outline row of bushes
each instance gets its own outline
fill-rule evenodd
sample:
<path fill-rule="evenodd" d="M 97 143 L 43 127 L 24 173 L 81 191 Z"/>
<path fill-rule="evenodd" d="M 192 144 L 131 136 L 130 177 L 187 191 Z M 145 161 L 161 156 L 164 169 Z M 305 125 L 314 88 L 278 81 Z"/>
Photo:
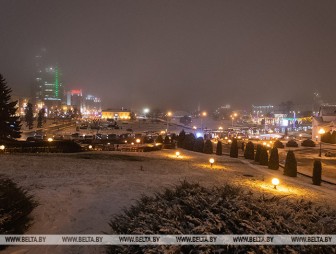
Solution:
<path fill-rule="evenodd" d="M 329 132 L 327 132 L 323 135 L 321 137 L 321 141 L 327 143 L 336 144 L 336 131 L 333 131 L 332 133 L 328 131 Z"/>
<path fill-rule="evenodd" d="M 253 160 L 261 165 L 268 166 L 269 169 L 275 170 L 279 169 L 279 156 L 277 147 L 273 147 L 270 151 L 270 156 L 268 159 L 268 151 L 266 147 L 258 144 L 256 148 L 256 152 L 254 155 L 254 145 L 252 142 L 248 142 L 245 149 L 244 153 L 244 157 L 247 159 Z M 297 177 L 297 161 L 295 155 L 293 151 L 288 151 L 287 154 L 284 169 L 284 175 L 292 177 Z M 321 185 L 322 165 L 320 160 L 315 160 L 313 170 L 313 184 L 317 185 Z M 238 147 L 231 146 L 231 150 L 235 149 L 238 155 Z M 231 152 L 230 154 L 231 157 L 239 157 L 237 156 L 231 156 Z M 233 142 L 233 144 L 237 142 Z"/>
<path fill-rule="evenodd" d="M 315 142 L 310 139 L 309 139 L 302 141 L 301 146 L 308 147 L 314 147 L 316 146 Z M 286 147 L 298 147 L 298 143 L 294 140 L 290 140 L 286 143 Z M 284 148 L 284 147 L 283 143 L 279 140 L 276 140 L 274 143 L 274 147 L 279 148 Z"/>
<path fill-rule="evenodd" d="M 178 142 L 177 140 L 178 147 L 183 148 L 187 150 L 204 153 L 208 154 L 212 154 L 213 152 L 213 148 L 211 140 L 205 140 L 205 142 L 203 137 L 199 137 L 197 138 L 191 133 L 187 134 L 182 130 L 178 137 Z M 221 147 L 221 142 L 220 145 Z M 221 150 L 220 153 L 221 155 Z"/>

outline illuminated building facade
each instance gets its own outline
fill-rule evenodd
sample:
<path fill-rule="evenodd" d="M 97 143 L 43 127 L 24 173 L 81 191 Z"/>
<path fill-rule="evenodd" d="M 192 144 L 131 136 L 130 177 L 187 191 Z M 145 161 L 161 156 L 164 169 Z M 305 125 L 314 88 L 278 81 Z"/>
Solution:
<path fill-rule="evenodd" d="M 117 121 L 118 120 L 130 120 L 131 118 L 131 111 L 126 109 L 107 109 L 102 111 L 102 119 L 112 119 Z"/>

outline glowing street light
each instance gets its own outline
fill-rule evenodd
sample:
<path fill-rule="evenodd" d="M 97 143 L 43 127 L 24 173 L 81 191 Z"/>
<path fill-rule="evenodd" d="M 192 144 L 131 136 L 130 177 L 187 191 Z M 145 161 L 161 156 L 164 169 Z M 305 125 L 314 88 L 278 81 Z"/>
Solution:
<path fill-rule="evenodd" d="M 273 186 L 274 184 L 274 189 L 277 189 L 277 184 L 278 186 L 280 182 L 278 178 L 273 178 L 272 181 Z"/>
<path fill-rule="evenodd" d="M 167 112 L 167 125 L 166 132 L 168 135 L 169 122 L 172 115 L 172 112 L 168 111 L 170 112 Z"/>
<path fill-rule="evenodd" d="M 90 146 L 87 148 L 92 149 L 93 148 L 92 145 L 88 145 Z"/>
<path fill-rule="evenodd" d="M 177 158 L 180 156 L 180 152 L 176 151 L 178 152 L 175 153 Z"/>
<path fill-rule="evenodd" d="M 214 163 L 215 162 L 213 158 L 210 158 L 209 160 L 211 167 L 211 169 Z"/>
<path fill-rule="evenodd" d="M 203 111 L 201 115 L 201 129 L 203 130 L 203 118 L 202 117 L 206 117 L 207 116 L 207 112 Z"/>
<path fill-rule="evenodd" d="M 320 144 L 319 157 L 321 157 L 322 151 L 322 143 L 321 139 L 323 134 L 325 134 L 325 131 L 322 127 L 318 132 L 318 133 L 320 136 Z"/>
<path fill-rule="evenodd" d="M 5 146 L 4 145 L 0 145 L 0 150 L 3 151 L 5 150 Z"/>
<path fill-rule="evenodd" d="M 48 142 L 52 142 L 54 140 L 52 138 L 48 138 L 47 140 Z"/>

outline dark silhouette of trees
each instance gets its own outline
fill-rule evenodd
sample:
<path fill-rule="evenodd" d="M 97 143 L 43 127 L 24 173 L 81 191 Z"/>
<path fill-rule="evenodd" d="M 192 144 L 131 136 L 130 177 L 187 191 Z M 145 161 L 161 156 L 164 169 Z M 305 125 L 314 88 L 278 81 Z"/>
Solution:
<path fill-rule="evenodd" d="M 2 75 L 0 73 L 0 139 L 6 139 L 10 138 L 13 139 L 20 138 L 20 133 L 21 126 L 19 118 L 19 116 L 16 116 L 16 109 L 17 101 L 11 101 L 11 95 L 12 90 L 8 87 L 6 82 Z"/>
<path fill-rule="evenodd" d="M 29 102 L 28 102 L 26 107 L 25 110 L 25 118 L 26 126 L 30 129 L 34 128 L 33 127 L 34 118 L 33 113 L 33 105 Z"/>

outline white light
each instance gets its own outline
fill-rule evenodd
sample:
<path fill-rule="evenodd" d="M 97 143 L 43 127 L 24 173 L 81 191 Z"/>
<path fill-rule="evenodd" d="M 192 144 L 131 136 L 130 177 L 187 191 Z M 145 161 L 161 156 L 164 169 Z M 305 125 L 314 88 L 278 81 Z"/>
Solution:
<path fill-rule="evenodd" d="M 52 142 L 54 140 L 52 138 L 48 138 L 48 142 Z"/>
<path fill-rule="evenodd" d="M 0 147 L 0 150 L 4 150 L 5 148 L 4 144 L 3 146 L 2 144 Z"/>
<path fill-rule="evenodd" d="M 212 168 L 213 164 L 213 163 L 216 161 L 212 158 L 209 159 L 209 161 Z"/>
<path fill-rule="evenodd" d="M 176 157 L 179 157 L 180 156 L 180 152 L 176 152 Z"/>
<path fill-rule="evenodd" d="M 92 145 L 89 145 L 89 149 L 92 149 Z"/>
<path fill-rule="evenodd" d="M 276 189 L 276 186 L 279 185 L 280 182 L 278 178 L 273 178 L 272 181 L 273 186 L 274 184 L 274 189 Z"/>

